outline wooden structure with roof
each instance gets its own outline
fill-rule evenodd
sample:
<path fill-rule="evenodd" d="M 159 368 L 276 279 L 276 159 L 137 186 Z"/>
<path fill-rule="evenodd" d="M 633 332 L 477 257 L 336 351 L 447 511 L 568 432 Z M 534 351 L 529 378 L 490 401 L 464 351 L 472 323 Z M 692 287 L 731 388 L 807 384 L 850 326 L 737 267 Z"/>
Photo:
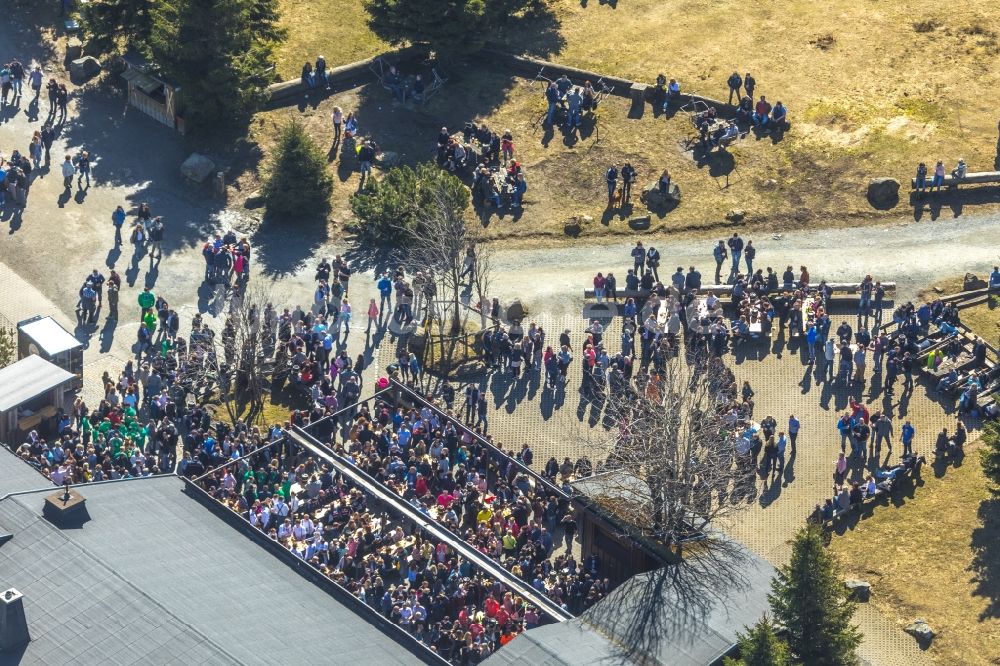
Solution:
<path fill-rule="evenodd" d="M 125 68 L 120 77 L 126 81 L 129 105 L 134 107 L 163 124 L 184 134 L 184 119 L 178 115 L 178 104 L 181 88 L 156 75 L 151 65 L 140 54 L 130 51 L 121 58 Z"/>

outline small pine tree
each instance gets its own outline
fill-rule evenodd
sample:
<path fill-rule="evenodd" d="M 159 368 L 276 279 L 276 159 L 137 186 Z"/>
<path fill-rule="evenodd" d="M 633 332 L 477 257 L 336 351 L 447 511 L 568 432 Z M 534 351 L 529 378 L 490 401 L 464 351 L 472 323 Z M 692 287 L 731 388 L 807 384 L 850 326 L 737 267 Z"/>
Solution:
<path fill-rule="evenodd" d="M 821 531 L 815 525 L 802 528 L 795 538 L 790 562 L 782 567 L 773 581 L 769 601 L 776 621 L 786 629 L 790 651 L 795 659 L 811 666 L 853 666 L 858 663 L 856 650 L 861 641 L 861 634 L 851 622 L 855 607 L 840 579 L 837 563 L 824 546 Z"/>
<path fill-rule="evenodd" d="M 6 367 L 15 361 L 17 357 L 17 339 L 14 329 L 10 328 L 0 327 L 0 368 Z"/>
<path fill-rule="evenodd" d="M 988 482 L 988 489 L 994 497 L 1000 498 L 1000 427 L 995 422 L 988 425 L 981 436 L 985 446 L 980 452 L 981 463 Z"/>
<path fill-rule="evenodd" d="M 361 223 L 360 233 L 376 242 L 388 244 L 401 243 L 410 239 L 412 234 L 420 232 L 420 220 L 433 208 L 442 204 L 449 207 L 457 217 L 461 217 L 470 205 L 469 189 L 456 177 L 433 164 L 419 164 L 416 169 L 405 166 L 392 168 L 380 181 L 372 181 L 367 189 L 351 196 L 352 211 Z"/>
<path fill-rule="evenodd" d="M 748 633 L 738 635 L 740 659 L 727 659 L 724 666 L 789 666 L 791 662 L 788 653 L 788 645 L 776 635 L 773 623 L 765 616 L 752 627 L 748 628 Z"/>
<path fill-rule="evenodd" d="M 310 138 L 301 124 L 293 120 L 282 129 L 275 155 L 271 161 L 263 192 L 268 217 L 284 221 L 314 221 L 325 220 L 330 207 L 330 199 L 333 189 L 333 178 L 327 169 L 326 157 L 316 143 Z"/>

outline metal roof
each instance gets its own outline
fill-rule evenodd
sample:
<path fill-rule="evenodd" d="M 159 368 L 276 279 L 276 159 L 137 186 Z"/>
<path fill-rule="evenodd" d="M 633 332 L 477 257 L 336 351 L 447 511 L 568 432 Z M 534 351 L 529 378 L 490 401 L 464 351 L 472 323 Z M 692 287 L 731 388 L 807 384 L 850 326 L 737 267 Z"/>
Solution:
<path fill-rule="evenodd" d="M 0 443 L 0 496 L 12 493 L 34 490 L 55 488 L 54 484 L 38 470 Z M 21 441 L 10 441 L 5 444 L 15 447 L 20 445 Z M 4 581 L 0 578 L 0 587 Z"/>
<path fill-rule="evenodd" d="M 650 666 L 708 666 L 717 662 L 735 647 L 738 633 L 758 621 L 768 608 L 767 595 L 774 572 L 773 567 L 738 543 L 719 535 L 719 547 L 726 553 L 701 562 L 696 555 L 686 562 L 634 576 L 576 619 L 527 631 L 485 661 L 490 666 L 513 664 L 535 664 L 547 666 Z"/>
<path fill-rule="evenodd" d="M 43 500 L 49 490 L 0 499 L 0 532 L 11 532 L 14 538 L 0 546 L 0 584 L 23 592 L 31 641 L 12 661 L 21 664 L 288 664 L 366 663 L 411 666 L 419 660 L 382 631 L 184 493 L 184 481 L 174 475 L 78 486 L 91 519 L 76 528 L 60 530 L 42 517 Z"/>
<path fill-rule="evenodd" d="M 74 374 L 63 369 L 36 355 L 32 355 L 0 370 L 0 412 L 4 412 L 23 404 L 75 378 Z"/>
<path fill-rule="evenodd" d="M 54 355 L 69 350 L 82 347 L 82 343 L 67 331 L 51 317 L 41 317 L 27 322 L 23 322 L 18 325 L 19 330 L 22 331 L 34 341 L 42 351 L 49 355 Z"/>

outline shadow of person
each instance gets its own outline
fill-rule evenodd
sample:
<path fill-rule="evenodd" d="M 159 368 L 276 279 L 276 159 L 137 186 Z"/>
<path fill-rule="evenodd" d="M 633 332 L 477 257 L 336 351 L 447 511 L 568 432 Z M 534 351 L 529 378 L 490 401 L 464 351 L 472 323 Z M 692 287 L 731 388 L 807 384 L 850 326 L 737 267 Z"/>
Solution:
<path fill-rule="evenodd" d="M 78 189 L 76 193 L 73 198 L 77 204 L 83 204 L 85 200 L 88 192 L 84 189 Z"/>
<path fill-rule="evenodd" d="M 59 208 L 64 208 L 67 203 L 69 202 L 72 197 L 72 191 L 67 188 L 58 196 L 57 203 Z"/>
<path fill-rule="evenodd" d="M 117 324 L 116 320 L 109 317 L 106 320 L 100 334 L 100 353 L 106 353 L 110 351 L 112 347 L 115 331 Z"/>
<path fill-rule="evenodd" d="M 120 246 L 116 245 L 116 246 L 109 250 L 106 258 L 105 263 L 108 268 L 114 268 L 115 264 L 121 255 L 121 251 Z"/>

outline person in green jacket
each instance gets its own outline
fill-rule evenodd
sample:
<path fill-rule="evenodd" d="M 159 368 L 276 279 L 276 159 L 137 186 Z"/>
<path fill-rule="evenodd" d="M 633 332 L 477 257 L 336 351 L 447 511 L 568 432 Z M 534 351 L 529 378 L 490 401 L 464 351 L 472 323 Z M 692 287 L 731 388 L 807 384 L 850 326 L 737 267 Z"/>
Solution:
<path fill-rule="evenodd" d="M 138 296 L 137 300 L 140 307 L 143 311 L 150 310 L 154 306 L 156 299 L 155 294 L 146 286 Z"/>

